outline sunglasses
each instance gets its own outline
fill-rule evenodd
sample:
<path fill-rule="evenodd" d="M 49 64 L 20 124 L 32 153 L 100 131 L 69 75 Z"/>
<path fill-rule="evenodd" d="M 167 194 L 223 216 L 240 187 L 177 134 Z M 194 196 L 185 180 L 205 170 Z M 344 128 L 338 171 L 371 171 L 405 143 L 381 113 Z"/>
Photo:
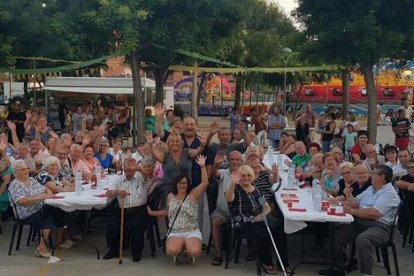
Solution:
<path fill-rule="evenodd" d="M 242 174 L 241 177 L 250 177 L 253 175 L 249 174 Z"/>

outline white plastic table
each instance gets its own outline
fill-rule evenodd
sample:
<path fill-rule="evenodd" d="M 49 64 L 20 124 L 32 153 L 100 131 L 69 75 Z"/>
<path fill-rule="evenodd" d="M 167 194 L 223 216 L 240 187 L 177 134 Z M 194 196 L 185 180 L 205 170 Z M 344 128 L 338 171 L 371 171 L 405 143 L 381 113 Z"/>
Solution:
<path fill-rule="evenodd" d="M 53 198 L 45 200 L 45 204 L 52 206 L 57 207 L 67 212 L 72 212 L 78 210 L 104 209 L 113 199 L 105 197 L 97 196 L 98 195 L 102 195 L 106 193 L 106 190 L 99 191 L 95 189 L 91 189 L 89 185 L 83 185 L 83 190 L 81 195 L 78 195 L 74 192 L 62 192 L 55 195 L 58 196 L 62 196 L 65 198 L 53 199 Z M 101 180 L 103 188 L 106 189 L 106 188 L 111 189 L 115 184 L 117 179 L 121 175 L 108 175 Z"/>
<path fill-rule="evenodd" d="M 345 216 L 329 215 L 325 212 L 319 211 L 315 211 L 313 205 L 311 188 L 305 188 L 301 189 L 299 188 L 295 190 L 285 189 L 283 187 L 279 191 L 275 192 L 276 201 L 285 219 L 285 233 L 293 233 L 298 231 L 306 227 L 306 222 L 325 222 L 348 223 L 352 223 L 354 220 L 352 215 L 346 214 Z M 307 210 L 305 212 L 295 211 L 290 211 L 288 205 L 282 201 L 287 198 L 299 200 L 299 202 L 293 202 L 292 208 L 304 208 Z M 284 197 L 281 195 L 288 195 L 293 194 L 297 196 L 296 198 L 290 197 Z"/>
<path fill-rule="evenodd" d="M 100 252 L 97 246 L 86 238 L 88 231 L 89 216 L 92 209 L 100 210 L 108 206 L 112 202 L 113 198 L 109 198 L 104 196 L 107 190 L 113 188 L 117 180 L 122 175 L 108 175 L 101 179 L 103 188 L 102 190 L 91 189 L 91 185 L 83 185 L 83 189 L 82 194 L 78 195 L 74 192 L 62 192 L 55 195 L 58 197 L 64 197 L 62 198 L 51 198 L 45 200 L 45 204 L 59 208 L 68 213 L 75 211 L 86 211 L 85 220 L 85 235 L 84 239 L 96 250 L 97 259 L 100 259 Z M 58 244 L 56 244 L 52 251 L 52 257 L 58 245 Z"/>

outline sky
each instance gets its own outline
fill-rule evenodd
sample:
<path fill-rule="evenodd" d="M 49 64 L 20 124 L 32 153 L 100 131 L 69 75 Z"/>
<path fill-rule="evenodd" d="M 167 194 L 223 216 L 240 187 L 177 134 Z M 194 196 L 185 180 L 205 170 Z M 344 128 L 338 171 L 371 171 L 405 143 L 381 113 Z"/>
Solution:
<path fill-rule="evenodd" d="M 269 0 L 269 2 L 271 2 L 278 3 L 280 7 L 284 10 L 286 14 L 290 16 L 290 12 L 295 8 L 297 7 L 297 3 L 296 0 Z"/>

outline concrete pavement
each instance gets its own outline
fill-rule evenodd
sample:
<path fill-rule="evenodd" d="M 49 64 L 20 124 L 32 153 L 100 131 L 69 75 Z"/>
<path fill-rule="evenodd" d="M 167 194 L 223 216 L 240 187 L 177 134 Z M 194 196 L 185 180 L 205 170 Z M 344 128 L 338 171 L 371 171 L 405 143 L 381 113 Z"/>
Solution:
<path fill-rule="evenodd" d="M 123 264 L 119 265 L 117 259 L 107 260 L 97 260 L 93 249 L 85 242 L 77 242 L 73 250 L 58 250 L 56 255 L 64 259 L 60 262 L 52 264 L 47 264 L 47 259 L 33 257 L 34 245 L 26 247 L 27 227 L 23 233 L 20 251 L 13 251 L 12 256 L 7 255 L 13 221 L 10 219 L 6 222 L 2 222 L 3 233 L 0 237 L 0 276 L 8 276 L 55 275 L 59 276 L 86 275 L 171 275 L 190 276 L 217 275 L 255 275 L 255 262 L 245 262 L 246 247 L 242 248 L 239 264 L 230 263 L 229 269 L 225 270 L 224 266 L 216 267 L 211 265 L 213 249 L 209 257 L 205 252 L 197 261 L 195 266 L 184 265 L 176 266 L 172 263 L 172 259 L 162 253 L 161 248 L 157 248 L 156 258 L 150 256 L 148 239 L 145 243 L 144 253 L 140 262 L 133 264 L 128 250 L 126 250 Z M 397 251 L 401 275 L 411 275 L 414 270 L 413 253 L 411 253 L 411 244 L 405 248 L 401 248 L 401 235 L 397 231 L 395 234 L 397 247 Z M 106 253 L 105 234 L 105 220 L 99 219 L 93 223 L 93 228 L 97 230 L 89 234 L 89 238 L 97 245 L 101 252 L 101 256 Z M 296 265 L 300 255 L 300 235 L 289 235 L 288 243 L 291 265 Z M 394 137 L 389 126 L 378 126 L 378 141 L 384 144 L 393 141 Z M 315 265 L 303 265 L 298 268 L 296 275 L 317 275 L 317 271 L 327 266 Z M 313 243 L 313 237 L 307 237 L 307 258 L 313 258 L 318 257 L 318 253 L 312 252 L 311 247 Z M 387 275 L 385 270 L 379 262 L 375 267 L 375 275 Z M 390 251 L 391 270 L 395 274 L 393 263 Z M 354 272 L 348 275 L 360 275 Z M 325 261 L 321 256 L 320 261 Z M 277 275 L 283 275 L 280 271 Z"/>

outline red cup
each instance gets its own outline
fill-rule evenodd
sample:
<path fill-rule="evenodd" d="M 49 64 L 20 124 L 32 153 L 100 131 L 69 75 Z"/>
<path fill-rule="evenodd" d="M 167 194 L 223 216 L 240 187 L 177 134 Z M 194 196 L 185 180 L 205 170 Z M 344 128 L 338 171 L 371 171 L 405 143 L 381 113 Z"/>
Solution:
<path fill-rule="evenodd" d="M 322 207 L 321 205 L 322 211 L 326 212 L 329 208 L 330 202 L 325 200 L 322 201 Z"/>
<path fill-rule="evenodd" d="M 293 202 L 289 201 L 287 203 L 287 207 L 290 208 L 292 208 L 293 204 Z"/>
<path fill-rule="evenodd" d="M 336 209 L 334 207 L 330 207 L 330 211 L 329 211 L 331 215 L 335 215 L 336 213 Z"/>

